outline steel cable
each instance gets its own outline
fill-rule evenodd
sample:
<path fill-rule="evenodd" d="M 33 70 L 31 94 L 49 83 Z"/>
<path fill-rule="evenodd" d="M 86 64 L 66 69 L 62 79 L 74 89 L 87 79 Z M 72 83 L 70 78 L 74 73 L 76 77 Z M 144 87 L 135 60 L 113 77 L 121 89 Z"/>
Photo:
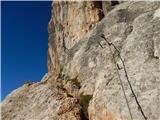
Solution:
<path fill-rule="evenodd" d="M 146 117 L 142 108 L 137 98 L 137 96 L 136 96 L 131 84 L 127 73 L 126 67 L 122 58 L 120 54 L 120 52 L 114 44 L 109 42 L 105 37 L 103 33 L 101 36 L 105 41 L 106 41 L 109 46 L 110 50 L 111 50 L 110 46 L 113 46 L 114 48 L 118 53 L 118 55 L 123 65 L 124 70 L 126 78 L 132 93 L 138 106 L 138 108 L 141 112 L 141 113 L 145 120 L 147 120 L 147 117 Z M 133 119 L 130 108 L 128 102 L 124 89 L 123 83 L 121 84 L 123 89 L 124 94 L 127 104 L 131 118 L 133 120 Z M 117 66 L 114 56 L 113 57 L 114 61 L 116 66 Z M 118 73 L 117 71 L 119 78 L 120 78 L 119 71 Z M 118 71 L 118 67 L 117 70 Z M 120 79 L 121 80 L 122 83 L 122 80 Z M 112 54 L 113 56 L 113 53 Z"/>

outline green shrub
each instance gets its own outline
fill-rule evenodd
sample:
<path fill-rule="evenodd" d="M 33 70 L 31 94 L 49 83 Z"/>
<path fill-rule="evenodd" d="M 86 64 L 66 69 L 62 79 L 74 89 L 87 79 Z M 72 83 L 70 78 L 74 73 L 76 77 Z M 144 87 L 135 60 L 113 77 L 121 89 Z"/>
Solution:
<path fill-rule="evenodd" d="M 82 111 L 85 117 L 88 118 L 88 109 L 89 103 L 92 98 L 93 95 L 84 95 L 82 92 L 79 97 L 79 103 L 81 106 L 82 107 Z"/>
<path fill-rule="evenodd" d="M 27 80 L 26 79 L 25 84 L 32 84 L 32 81 L 31 80 Z"/>
<path fill-rule="evenodd" d="M 71 79 L 68 80 L 70 81 L 78 87 L 80 88 L 80 83 L 77 78 L 79 76 L 77 76 Z"/>

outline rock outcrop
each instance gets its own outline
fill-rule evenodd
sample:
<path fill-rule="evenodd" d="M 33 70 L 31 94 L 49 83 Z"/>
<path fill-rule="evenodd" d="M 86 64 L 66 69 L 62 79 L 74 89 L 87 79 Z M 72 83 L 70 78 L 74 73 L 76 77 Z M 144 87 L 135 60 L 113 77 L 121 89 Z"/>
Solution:
<path fill-rule="evenodd" d="M 66 54 L 65 52 L 71 48 L 80 40 L 85 37 L 86 34 L 94 28 L 97 23 L 103 19 L 105 14 L 106 14 L 110 11 L 111 7 L 111 3 L 106 1 L 91 1 L 73 2 L 63 1 L 61 2 L 53 2 L 52 7 L 53 5 L 52 16 L 52 17 L 49 23 L 48 32 L 49 30 L 49 54 L 48 65 L 49 71 L 53 71 L 54 70 L 59 71 L 59 70 L 63 65 L 63 59 Z"/>
<path fill-rule="evenodd" d="M 152 120 L 160 120 L 160 2 L 124 2 L 113 7 L 111 3 L 106 1 L 92 2 L 87 2 L 53 2 L 52 18 L 49 23 L 49 38 L 48 61 L 48 72 L 44 77 L 41 82 L 35 83 L 30 83 L 26 84 L 12 92 L 2 103 L 2 120 L 36 120 L 115 120 L 141 120 L 145 119 Z M 139 106 L 137 104 L 135 97 L 137 99 Z"/>

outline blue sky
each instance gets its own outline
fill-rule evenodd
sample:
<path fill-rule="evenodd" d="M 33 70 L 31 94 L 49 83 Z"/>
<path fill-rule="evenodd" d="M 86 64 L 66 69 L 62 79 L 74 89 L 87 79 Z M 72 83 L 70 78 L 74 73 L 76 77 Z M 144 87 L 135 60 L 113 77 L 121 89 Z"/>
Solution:
<path fill-rule="evenodd" d="M 48 23 L 50 19 L 51 15 L 51 2 L 49 1 L 33 2 L 26 2 L 23 1 L 19 2 L 2 2 L 1 5 L 1 60 L 2 74 L 1 78 L 2 90 L 1 96 L 3 100 L 10 92 L 24 84 L 26 80 L 30 80 L 34 82 L 39 81 L 42 77 L 47 71 L 47 57 L 48 35 Z"/>

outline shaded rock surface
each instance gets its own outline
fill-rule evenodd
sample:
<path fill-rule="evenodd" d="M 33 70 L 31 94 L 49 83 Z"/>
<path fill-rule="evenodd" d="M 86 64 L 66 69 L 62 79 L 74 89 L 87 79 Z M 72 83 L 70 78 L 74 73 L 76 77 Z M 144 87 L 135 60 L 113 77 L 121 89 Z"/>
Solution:
<path fill-rule="evenodd" d="M 24 119 L 53 120 L 88 120 L 131 120 L 131 119 L 122 88 L 122 84 L 123 84 L 132 116 L 134 120 L 142 120 L 144 119 L 136 103 L 126 78 L 123 64 L 120 58 L 120 55 L 125 65 L 126 71 L 136 96 L 148 120 L 160 120 L 160 11 L 160 2 L 125 2 L 118 5 L 107 14 L 106 14 L 104 7 L 96 7 L 99 5 L 104 5 L 104 4 L 92 2 L 53 2 L 53 15 L 49 25 L 49 34 L 48 67 L 49 71 L 40 83 L 27 84 L 11 93 L 2 103 L 2 119 L 7 120 L 13 119 L 18 120 Z M 98 13 L 105 15 L 103 19 L 99 15 Z M 92 24 L 95 26 L 90 29 L 87 28 Z M 89 13 L 95 14 L 96 17 L 92 20 L 93 16 Z M 55 31 L 57 29 L 61 29 L 60 24 L 62 24 L 62 30 Z M 94 7 L 90 10 L 88 10 L 90 5 Z M 103 34 L 105 36 L 106 40 L 100 36 Z M 83 32 L 83 28 L 88 31 Z M 107 40 L 110 44 L 110 45 L 105 41 Z M 88 17 L 84 17 L 85 14 Z"/>

